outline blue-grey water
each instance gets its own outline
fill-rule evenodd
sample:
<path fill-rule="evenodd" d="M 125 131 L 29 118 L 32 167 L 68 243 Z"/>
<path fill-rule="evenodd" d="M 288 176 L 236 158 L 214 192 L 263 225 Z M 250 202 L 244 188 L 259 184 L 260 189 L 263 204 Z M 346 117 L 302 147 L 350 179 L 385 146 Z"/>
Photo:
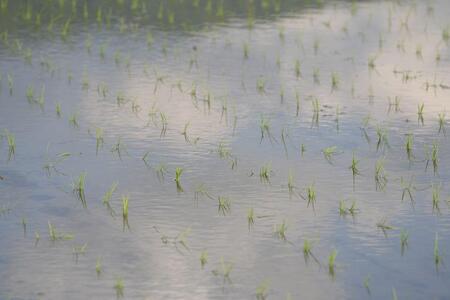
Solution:
<path fill-rule="evenodd" d="M 448 262 L 450 257 L 449 178 L 450 149 L 448 115 L 450 95 L 450 4 L 447 0 L 423 1 L 317 1 L 243 0 L 228 1 L 192 0 L 43 1 L 0 1 L 0 299 L 233 299 L 450 299 Z M 85 174 L 85 207 L 73 187 L 81 174 Z M 383 164 L 386 185 L 376 186 L 375 163 Z M 128 224 L 124 221 L 122 207 L 124 196 L 129 198 Z M 102 198 L 113 184 L 117 184 L 107 207 Z M 308 203 L 307 187 L 315 189 L 316 199 Z M 337 251 L 334 267 L 329 267 L 329 257 L 333 250 Z M 310 255 L 304 255 L 305 239 L 313 246 Z M 176 168 L 183 168 L 178 188 L 175 182 Z M 228 210 L 219 208 L 219 199 L 228 199 Z M 275 231 L 286 224 L 285 238 Z M 248 212 L 253 208 L 253 224 L 249 226 Z M 354 177 L 351 168 L 353 157 L 357 161 Z M 56 232 L 56 239 L 50 235 L 49 222 Z M 260 174 L 266 166 L 268 178 Z M 340 212 L 340 201 L 348 208 Z M 405 143 L 412 141 L 409 154 Z M 326 159 L 327 150 L 334 152 Z"/>

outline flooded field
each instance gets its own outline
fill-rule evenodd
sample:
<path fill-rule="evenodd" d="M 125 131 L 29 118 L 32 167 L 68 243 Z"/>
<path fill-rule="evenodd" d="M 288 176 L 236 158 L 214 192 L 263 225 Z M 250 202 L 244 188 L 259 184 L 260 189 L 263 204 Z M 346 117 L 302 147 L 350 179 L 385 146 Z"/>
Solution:
<path fill-rule="evenodd" d="M 450 299 L 450 219 L 450 123 L 450 2 L 446 0 L 412 1 L 236 0 L 36 0 L 0 1 L 0 299 L 322 299 Z"/>

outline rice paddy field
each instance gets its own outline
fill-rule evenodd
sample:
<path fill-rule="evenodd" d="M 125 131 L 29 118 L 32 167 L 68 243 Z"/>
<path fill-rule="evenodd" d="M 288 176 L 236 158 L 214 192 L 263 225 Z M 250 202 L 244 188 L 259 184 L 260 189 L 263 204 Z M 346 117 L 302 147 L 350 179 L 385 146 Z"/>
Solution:
<path fill-rule="evenodd" d="M 0 0 L 0 299 L 450 299 L 450 142 L 449 138 L 450 80 L 450 2 L 446 0 L 339 1 L 299 0 Z"/>

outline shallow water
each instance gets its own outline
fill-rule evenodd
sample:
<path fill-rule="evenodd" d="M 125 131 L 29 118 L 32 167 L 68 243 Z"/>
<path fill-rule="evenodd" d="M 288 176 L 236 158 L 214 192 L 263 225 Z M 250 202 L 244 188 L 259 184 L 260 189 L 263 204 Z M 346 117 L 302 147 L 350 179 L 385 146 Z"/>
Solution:
<path fill-rule="evenodd" d="M 257 288 L 266 282 L 267 299 L 390 299 L 395 292 L 399 299 L 449 299 L 448 252 L 450 248 L 449 187 L 450 142 L 446 134 L 446 120 L 440 126 L 438 115 L 447 112 L 450 95 L 450 48 L 444 32 L 449 25 L 450 3 L 446 1 L 324 1 L 231 1 L 216 2 L 183 0 L 168 1 L 123 1 L 90 1 L 86 9 L 82 1 L 24 1 L 11 1 L 1 10 L 0 75 L 0 128 L 1 132 L 0 189 L 0 299 L 110 299 L 116 297 L 115 283 L 122 278 L 124 299 L 249 299 L 257 297 Z M 383 158 L 387 181 L 385 189 L 377 189 L 374 177 L 375 162 Z M 86 209 L 73 191 L 72 183 L 85 171 Z M 61 233 L 74 235 L 72 240 L 50 240 L 48 221 Z M 101 200 L 113 183 L 118 185 L 110 200 L 114 217 Z M 357 205 L 354 215 L 340 215 L 339 201 Z M 122 220 L 122 196 L 129 196 L 128 227 Z M 305 200 L 307 187 L 313 185 L 318 195 L 313 207 Z M 230 210 L 225 214 L 218 209 L 218 196 L 230 198 Z M 377 128 L 386 129 L 388 144 L 377 147 Z M 10 157 L 5 129 L 16 137 L 16 149 Z M 433 143 L 438 145 L 438 168 L 434 171 L 430 155 Z M 104 145 L 96 151 L 96 128 L 103 128 Z M 413 134 L 412 154 L 409 160 L 404 146 L 408 134 Z M 312 255 L 307 259 L 302 251 L 305 239 L 313 242 Z M 261 119 L 270 122 L 270 134 L 261 139 Z M 221 260 L 233 265 L 229 278 L 222 275 Z M 337 250 L 336 265 L 331 271 L 327 259 L 333 249 Z M 286 239 L 280 238 L 273 229 L 286 222 Z M 322 150 L 335 145 L 337 151 L 328 162 Z M 176 167 L 184 168 L 179 189 L 174 181 Z M 353 178 L 350 168 L 353 154 L 357 160 L 359 173 Z M 270 165 L 269 181 L 260 178 L 260 169 Z M 432 185 L 439 191 L 439 204 L 433 208 Z M 407 246 L 401 247 L 401 230 L 409 232 Z M 410 180 L 413 199 L 401 195 Z M 253 207 L 255 224 L 249 226 L 246 214 Z M 440 260 L 437 264 L 433 246 L 437 235 Z M 209 254 L 203 269 L 199 259 L 203 250 Z M 196 196 L 196 190 L 202 184 L 209 194 Z M 417 105 L 424 104 L 423 123 L 419 118 Z M 383 221 L 391 227 L 384 232 L 376 225 Z M 293 192 L 289 193 L 288 176 L 293 175 Z M 319 112 L 313 112 L 313 99 L 319 100 Z M 164 176 L 156 172 L 163 165 L 168 169 Z M 121 155 L 112 150 L 120 140 Z M 85 251 L 76 255 L 74 248 L 85 246 Z M 96 273 L 96 262 L 101 261 L 101 274 Z M 67 35 L 61 31 L 70 18 Z M 28 88 L 33 87 L 33 96 L 27 99 Z M 61 116 L 56 115 L 57 103 L 61 108 Z M 61 153 L 71 153 L 58 162 Z M 41 25 L 35 24 L 40 11 Z M 332 73 L 338 83 L 332 86 Z M 377 57 L 370 68 L 370 57 Z M 164 126 L 161 113 L 168 119 Z"/>

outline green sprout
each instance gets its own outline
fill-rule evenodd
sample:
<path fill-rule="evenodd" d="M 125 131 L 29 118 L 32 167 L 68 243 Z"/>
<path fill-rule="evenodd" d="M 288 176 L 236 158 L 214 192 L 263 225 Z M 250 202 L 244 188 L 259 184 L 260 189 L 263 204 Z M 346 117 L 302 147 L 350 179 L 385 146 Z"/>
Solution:
<path fill-rule="evenodd" d="M 98 127 L 96 129 L 96 154 L 98 154 L 99 149 L 103 147 L 104 142 L 103 133 L 103 129 L 102 129 Z"/>
<path fill-rule="evenodd" d="M 249 208 L 247 211 L 247 220 L 249 229 L 253 227 L 254 223 L 254 218 L 255 218 L 254 214 L 254 210 L 253 208 Z"/>
<path fill-rule="evenodd" d="M 376 190 L 384 190 L 386 186 L 388 181 L 384 167 L 384 159 L 380 158 L 382 159 L 377 160 L 375 164 L 375 173 L 374 175 Z"/>
<path fill-rule="evenodd" d="M 272 171 L 271 169 L 271 165 L 272 164 L 268 163 L 264 165 L 260 168 L 259 178 L 260 176 L 260 181 L 266 183 L 270 183 L 270 179 Z"/>
<path fill-rule="evenodd" d="M 7 130 L 5 128 L 5 135 L 7 140 L 8 146 L 8 160 L 10 160 L 15 156 L 16 148 L 16 142 L 15 135 L 11 133 Z"/>
<path fill-rule="evenodd" d="M 200 257 L 200 263 L 203 270 L 203 267 L 207 264 L 208 260 L 208 252 L 205 250 L 201 252 Z"/>
<path fill-rule="evenodd" d="M 322 151 L 323 154 L 326 160 L 331 164 L 334 155 L 337 154 L 337 147 L 335 146 L 329 146 L 331 147 L 324 148 Z"/>
<path fill-rule="evenodd" d="M 401 255 L 403 255 L 405 250 L 408 246 L 409 232 L 403 229 L 402 229 L 400 233 L 401 252 Z"/>
<path fill-rule="evenodd" d="M 122 211 L 123 225 L 123 229 L 125 229 L 125 227 L 129 228 L 128 218 L 129 206 L 129 197 L 127 196 L 122 196 Z"/>
<path fill-rule="evenodd" d="M 73 188 L 73 192 L 76 196 L 81 202 L 83 207 L 86 208 L 87 208 L 87 204 L 85 196 L 85 181 L 87 173 L 84 172 L 79 175 L 79 177 L 73 182 L 72 186 Z"/>
<path fill-rule="evenodd" d="M 179 167 L 178 166 L 175 170 L 175 179 L 174 179 L 176 183 L 177 187 L 178 190 L 182 191 L 181 185 L 181 181 L 180 181 L 182 173 L 183 173 L 183 169 Z"/>
<path fill-rule="evenodd" d="M 407 134 L 406 137 L 405 144 L 405 148 L 407 155 L 409 161 L 411 161 L 414 156 L 413 155 L 413 135 L 411 134 Z"/>
<path fill-rule="evenodd" d="M 352 161 L 352 162 L 349 168 L 352 172 L 353 180 L 353 187 L 355 184 L 355 177 L 358 175 L 360 175 L 360 172 L 358 168 L 359 160 L 357 160 L 354 153 L 353 152 Z"/>
<path fill-rule="evenodd" d="M 439 244 L 438 237 L 438 233 L 436 233 L 434 243 L 434 248 L 433 252 L 434 256 L 434 261 L 437 268 L 442 262 L 442 256 L 440 255 Z"/>
<path fill-rule="evenodd" d="M 278 238 L 282 240 L 286 240 L 286 233 L 288 226 L 287 228 L 287 224 L 285 220 L 282 220 L 284 221 L 280 224 L 276 224 L 275 227 L 275 233 Z"/>
<path fill-rule="evenodd" d="M 418 123 L 422 124 L 423 126 L 424 122 L 424 116 L 423 118 L 424 110 L 424 103 L 418 105 L 418 113 L 417 111 L 418 119 Z"/>
<path fill-rule="evenodd" d="M 223 215 L 225 215 L 229 213 L 231 209 L 231 202 L 229 198 L 221 196 L 219 196 L 218 199 L 218 211 Z"/>
<path fill-rule="evenodd" d="M 335 274 L 336 262 L 336 258 L 338 253 L 337 250 L 333 249 L 328 258 L 328 267 L 329 273 L 333 278 Z"/>
<path fill-rule="evenodd" d="M 265 300 L 267 299 L 270 285 L 270 282 L 266 280 L 265 279 L 256 289 L 256 299 L 259 300 Z"/>
<path fill-rule="evenodd" d="M 220 268 L 218 268 L 212 271 L 212 273 L 216 276 L 222 275 L 224 283 L 227 282 L 231 282 L 230 276 L 231 272 L 233 269 L 233 264 L 230 262 L 225 262 L 224 258 L 222 257 L 221 256 L 220 264 Z"/>
<path fill-rule="evenodd" d="M 115 289 L 116 293 L 116 297 L 118 298 L 122 298 L 124 295 L 124 283 L 122 278 L 117 278 L 115 283 L 113 287 Z"/>

